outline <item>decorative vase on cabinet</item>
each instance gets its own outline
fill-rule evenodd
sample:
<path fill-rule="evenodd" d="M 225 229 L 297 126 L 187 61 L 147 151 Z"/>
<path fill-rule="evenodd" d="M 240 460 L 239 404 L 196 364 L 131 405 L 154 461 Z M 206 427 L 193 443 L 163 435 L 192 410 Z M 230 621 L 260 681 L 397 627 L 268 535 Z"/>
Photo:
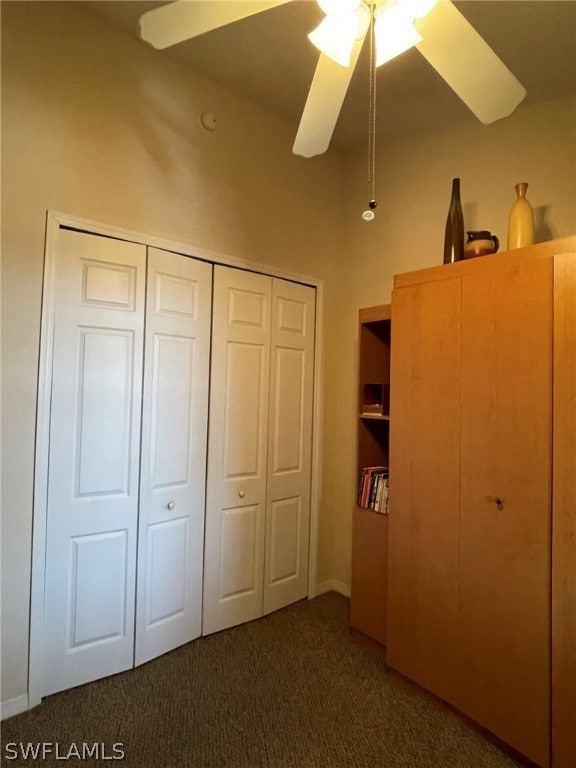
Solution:
<path fill-rule="evenodd" d="M 517 198 L 510 212 L 508 226 L 508 250 L 524 247 L 534 243 L 535 235 L 534 219 L 532 206 L 526 198 L 526 194 L 528 183 L 523 182 L 515 185 Z"/>
<path fill-rule="evenodd" d="M 464 247 L 464 258 L 469 258 L 496 253 L 499 248 L 499 240 L 497 236 L 486 230 L 478 231 L 467 231 L 467 241 Z"/>
<path fill-rule="evenodd" d="M 444 251 L 443 264 L 452 263 L 463 259 L 464 255 L 464 224 L 460 196 L 460 178 L 454 178 L 452 182 L 452 191 L 449 209 L 446 224 L 444 244 Z"/>

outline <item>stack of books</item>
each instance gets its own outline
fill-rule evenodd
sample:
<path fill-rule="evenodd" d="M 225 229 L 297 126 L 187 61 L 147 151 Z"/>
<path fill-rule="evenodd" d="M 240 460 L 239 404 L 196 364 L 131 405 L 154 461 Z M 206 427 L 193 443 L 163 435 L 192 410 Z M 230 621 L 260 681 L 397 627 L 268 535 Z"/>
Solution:
<path fill-rule="evenodd" d="M 361 469 L 360 473 L 358 495 L 358 505 L 363 508 L 370 509 L 382 514 L 388 514 L 388 508 L 389 473 L 387 467 L 379 466 L 365 467 Z"/>

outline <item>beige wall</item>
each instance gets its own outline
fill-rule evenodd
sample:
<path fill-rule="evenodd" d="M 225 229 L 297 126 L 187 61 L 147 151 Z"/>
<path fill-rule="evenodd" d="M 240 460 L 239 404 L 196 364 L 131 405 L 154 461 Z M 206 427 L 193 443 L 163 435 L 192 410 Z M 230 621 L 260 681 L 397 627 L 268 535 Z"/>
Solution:
<path fill-rule="evenodd" d="M 290 154 L 295 128 L 175 64 L 140 42 L 115 32 L 74 3 L 3 3 L 2 164 L 3 367 L 2 642 L 2 701 L 26 693 L 34 438 L 44 238 L 47 208 L 183 242 L 322 278 L 326 280 L 327 314 L 331 312 L 335 271 L 334 254 L 339 243 L 342 212 L 340 204 L 341 166 L 338 155 L 307 161 Z M 327 579 L 331 571 L 331 547 L 322 545 L 319 555 L 319 579 Z M 198 123 L 201 112 L 214 110 L 219 124 L 215 133 L 206 132 Z M 331 525 L 323 517 L 320 537 Z"/>
<path fill-rule="evenodd" d="M 365 149 L 306 161 L 290 155 L 294 128 L 171 62 L 143 44 L 112 31 L 73 3 L 3 3 L 2 177 L 3 343 L 2 668 L 2 701 L 26 693 L 34 429 L 45 212 L 51 209 L 180 241 L 325 279 L 325 354 L 324 460 L 318 578 L 349 584 L 351 511 L 354 499 L 356 321 L 358 307 L 389 301 L 392 274 L 440 262 L 444 225 L 452 176 L 461 176 L 467 225 L 504 234 L 515 181 L 530 181 L 529 196 L 536 209 L 546 206 L 547 238 L 574 233 L 575 102 L 567 101 L 521 110 L 509 120 L 487 128 L 472 123 L 435 135 L 419 136 L 379 148 L 377 220 L 367 225 L 359 217 L 366 204 Z M 218 130 L 207 134 L 199 125 L 199 115 L 208 109 L 218 113 Z"/>

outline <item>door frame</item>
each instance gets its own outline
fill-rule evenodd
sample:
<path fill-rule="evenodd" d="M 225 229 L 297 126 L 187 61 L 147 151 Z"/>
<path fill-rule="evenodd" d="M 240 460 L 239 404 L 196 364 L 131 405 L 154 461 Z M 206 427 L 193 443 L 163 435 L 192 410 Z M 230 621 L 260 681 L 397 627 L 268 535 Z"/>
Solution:
<path fill-rule="evenodd" d="M 242 258 L 120 227 L 109 225 L 60 212 L 48 210 L 46 220 L 45 254 L 43 278 L 39 359 L 33 506 L 32 560 L 28 682 L 28 709 L 40 704 L 43 695 L 43 629 L 47 518 L 49 438 L 55 304 L 55 267 L 57 238 L 60 227 L 67 227 L 93 235 L 115 238 L 165 250 L 211 263 L 252 271 L 311 286 L 316 289 L 316 309 L 313 406 L 309 560 L 308 569 L 308 599 L 320 592 L 317 581 L 317 553 L 319 522 L 319 508 L 321 491 L 323 370 L 322 362 L 324 281 L 315 277 L 299 274 Z"/>

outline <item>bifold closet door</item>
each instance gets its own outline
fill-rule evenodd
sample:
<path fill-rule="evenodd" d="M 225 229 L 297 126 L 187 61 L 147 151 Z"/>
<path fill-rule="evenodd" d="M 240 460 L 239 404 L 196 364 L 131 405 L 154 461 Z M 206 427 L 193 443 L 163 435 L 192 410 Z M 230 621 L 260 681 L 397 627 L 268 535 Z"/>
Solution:
<path fill-rule="evenodd" d="M 203 634 L 208 634 L 262 616 L 267 453 L 270 329 L 272 278 L 238 269 L 216 266 L 214 270 L 212 351 L 205 543 Z"/>
<path fill-rule="evenodd" d="M 133 665 L 134 637 L 134 602 L 137 536 L 140 424 L 146 252 L 144 246 L 61 229 L 56 242 L 54 347 L 51 404 L 45 585 L 44 646 L 42 691 L 45 695 L 124 670 Z"/>
<path fill-rule="evenodd" d="M 151 248 L 147 256 L 144 246 L 68 230 L 60 230 L 56 247 L 54 304 L 55 315 L 50 432 L 45 591 L 43 679 L 41 685 L 43 696 L 124 670 L 198 637 L 201 629 L 201 608 L 212 266 L 203 262 Z"/>
<path fill-rule="evenodd" d="M 212 264 L 149 247 L 148 255 L 140 499 L 135 663 L 139 664 L 192 640 L 201 634 L 203 550 L 211 307 Z"/>
<path fill-rule="evenodd" d="M 315 320 L 315 290 L 310 287 L 236 269 L 215 267 L 214 292 L 204 585 L 203 635 L 259 617 L 308 595 L 312 415 Z"/>
<path fill-rule="evenodd" d="M 266 517 L 264 590 L 263 613 L 267 614 L 306 596 L 308 592 L 312 416 L 314 374 L 315 288 L 274 278 L 272 292 L 270 393 Z"/>

